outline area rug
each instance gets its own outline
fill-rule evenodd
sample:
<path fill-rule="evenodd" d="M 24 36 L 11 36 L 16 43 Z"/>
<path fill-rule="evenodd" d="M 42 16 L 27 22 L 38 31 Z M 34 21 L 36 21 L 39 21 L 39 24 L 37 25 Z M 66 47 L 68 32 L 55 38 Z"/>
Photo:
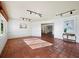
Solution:
<path fill-rule="evenodd" d="M 41 48 L 49 46 L 53 45 L 52 44 L 52 43 L 45 41 L 39 38 L 26 38 L 28 39 L 24 39 L 24 41 L 27 45 L 33 49 Z"/>

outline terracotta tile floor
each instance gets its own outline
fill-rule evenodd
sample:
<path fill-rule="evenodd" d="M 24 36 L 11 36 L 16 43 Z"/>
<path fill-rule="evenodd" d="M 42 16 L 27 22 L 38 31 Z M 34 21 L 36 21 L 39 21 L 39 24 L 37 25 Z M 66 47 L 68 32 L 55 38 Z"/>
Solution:
<path fill-rule="evenodd" d="M 46 47 L 35 49 L 31 49 L 27 44 L 26 46 L 26 42 L 25 44 L 23 40 L 24 39 L 26 38 L 21 38 L 13 39 L 8 40 L 4 49 L 3 50 L 2 55 L 1 53 L 1 58 L 78 58 L 79 56 L 79 44 L 75 43 L 64 42 L 63 40 L 57 39 L 55 37 L 55 39 L 52 37 L 50 37 L 50 38 L 46 36 L 47 37 L 42 37 L 41 39 L 45 40 L 45 39 L 53 44 L 54 45 Z"/>

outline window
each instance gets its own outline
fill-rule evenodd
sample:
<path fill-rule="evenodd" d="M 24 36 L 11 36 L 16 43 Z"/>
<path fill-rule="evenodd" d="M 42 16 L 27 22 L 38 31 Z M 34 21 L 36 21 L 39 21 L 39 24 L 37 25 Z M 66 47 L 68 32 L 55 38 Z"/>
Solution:
<path fill-rule="evenodd" d="M 0 19 L 0 34 L 3 34 L 3 21 L 4 20 Z"/>

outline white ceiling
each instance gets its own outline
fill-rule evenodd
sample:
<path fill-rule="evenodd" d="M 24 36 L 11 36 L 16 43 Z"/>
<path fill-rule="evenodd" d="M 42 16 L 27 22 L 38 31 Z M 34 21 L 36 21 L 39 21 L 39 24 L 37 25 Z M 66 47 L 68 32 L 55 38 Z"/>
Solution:
<path fill-rule="evenodd" d="M 79 2 L 78 1 L 74 2 L 69 2 L 65 1 L 67 2 L 58 1 L 60 2 L 56 1 L 4 1 L 3 3 L 5 6 L 7 10 L 8 14 L 10 18 L 15 18 L 24 17 L 29 18 L 33 20 L 45 20 L 49 19 L 47 20 L 51 19 L 56 16 L 56 14 L 67 11 L 72 9 L 76 9 L 77 11 L 77 13 L 79 13 L 78 9 L 79 11 Z M 32 14 L 28 14 L 30 13 L 25 10 L 30 10 L 43 14 L 43 17 L 40 18 L 38 15 Z"/>

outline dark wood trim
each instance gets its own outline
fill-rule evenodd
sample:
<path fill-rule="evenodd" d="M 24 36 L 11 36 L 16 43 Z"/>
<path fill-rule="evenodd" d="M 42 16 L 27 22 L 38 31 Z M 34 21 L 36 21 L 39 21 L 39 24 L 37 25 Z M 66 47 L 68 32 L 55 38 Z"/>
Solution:
<path fill-rule="evenodd" d="M 8 22 L 8 16 L 5 11 L 5 7 L 4 9 L 2 2 L 0 0 L 0 12 Z"/>

